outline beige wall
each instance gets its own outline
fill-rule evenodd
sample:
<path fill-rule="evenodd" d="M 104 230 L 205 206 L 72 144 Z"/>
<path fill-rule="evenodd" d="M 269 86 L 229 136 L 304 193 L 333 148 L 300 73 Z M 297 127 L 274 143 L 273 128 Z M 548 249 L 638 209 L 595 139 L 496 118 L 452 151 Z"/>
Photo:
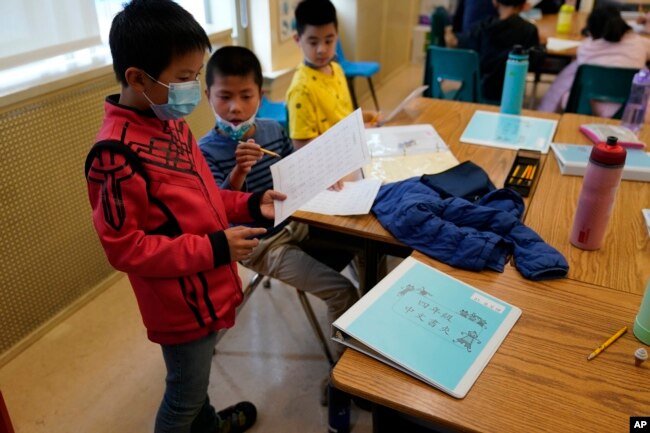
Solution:
<path fill-rule="evenodd" d="M 280 42 L 279 32 L 278 34 L 279 5 L 278 0 L 250 0 L 250 15 L 251 25 L 249 28 L 249 39 L 251 42 L 251 47 L 261 61 L 264 72 L 268 74 L 290 68 L 294 68 L 302 59 L 301 53 L 297 45 L 292 38 Z"/>
<path fill-rule="evenodd" d="M 336 7 L 339 21 L 339 32 L 346 58 L 358 61 L 378 61 L 381 67 L 380 72 L 372 79 L 376 88 L 388 77 L 407 65 L 410 60 L 410 51 L 413 27 L 416 26 L 420 0 L 332 0 Z M 363 99 L 368 90 L 365 80 L 356 79 L 355 85 L 359 99 Z"/>

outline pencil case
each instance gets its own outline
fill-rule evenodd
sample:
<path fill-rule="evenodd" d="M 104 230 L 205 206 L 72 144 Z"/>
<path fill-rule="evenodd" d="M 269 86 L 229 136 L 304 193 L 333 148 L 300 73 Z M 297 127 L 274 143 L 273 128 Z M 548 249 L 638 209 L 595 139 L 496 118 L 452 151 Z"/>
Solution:
<path fill-rule="evenodd" d="M 539 169 L 541 152 L 529 150 L 519 150 L 507 176 L 504 187 L 512 189 L 516 191 L 523 197 L 528 197 L 539 175 Z"/>

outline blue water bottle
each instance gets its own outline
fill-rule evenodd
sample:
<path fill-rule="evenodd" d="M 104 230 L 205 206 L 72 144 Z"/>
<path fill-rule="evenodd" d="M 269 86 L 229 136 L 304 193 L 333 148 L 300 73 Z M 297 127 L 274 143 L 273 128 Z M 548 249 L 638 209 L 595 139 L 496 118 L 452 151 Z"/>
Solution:
<path fill-rule="evenodd" d="M 506 65 L 503 90 L 502 94 L 500 111 L 505 114 L 512 114 L 517 115 L 521 114 L 526 83 L 526 77 L 528 70 L 528 52 L 523 49 L 521 45 L 515 45 L 508 58 Z"/>

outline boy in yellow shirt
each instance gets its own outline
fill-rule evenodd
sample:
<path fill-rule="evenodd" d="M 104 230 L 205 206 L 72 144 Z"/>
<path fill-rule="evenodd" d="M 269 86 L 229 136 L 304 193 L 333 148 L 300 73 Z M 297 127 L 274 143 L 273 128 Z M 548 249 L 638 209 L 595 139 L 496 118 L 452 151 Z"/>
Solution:
<path fill-rule="evenodd" d="M 345 75 L 341 67 L 335 60 L 335 49 L 338 36 L 336 10 L 330 0 L 303 0 L 297 7 L 295 13 L 297 32 L 295 39 L 303 53 L 304 63 L 298 66 L 287 93 L 287 105 L 289 121 L 289 136 L 297 150 L 324 132 L 353 111 L 353 106 Z M 377 120 L 376 112 L 364 112 L 364 122 L 370 123 Z"/>

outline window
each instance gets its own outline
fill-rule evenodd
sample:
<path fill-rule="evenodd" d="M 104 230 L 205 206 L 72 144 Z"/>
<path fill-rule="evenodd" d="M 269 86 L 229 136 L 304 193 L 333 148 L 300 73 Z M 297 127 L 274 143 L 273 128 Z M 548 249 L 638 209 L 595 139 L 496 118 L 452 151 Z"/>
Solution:
<path fill-rule="evenodd" d="M 24 0 L 19 2 L 9 1 L 4 1 L 0 3 L 0 52 L 0 61 L 6 66 L 11 67 L 81 49 L 100 43 L 99 30 L 93 1 L 87 0 Z"/>
<path fill-rule="evenodd" d="M 0 4 L 0 62 L 3 66 L 0 70 L 0 97 L 5 95 L 80 72 L 110 64 L 111 60 L 108 48 L 108 36 L 113 18 L 128 0 L 23 0 L 19 2 L 2 0 Z M 175 0 L 193 15 L 209 34 L 225 31 L 234 28 L 234 0 Z"/>

